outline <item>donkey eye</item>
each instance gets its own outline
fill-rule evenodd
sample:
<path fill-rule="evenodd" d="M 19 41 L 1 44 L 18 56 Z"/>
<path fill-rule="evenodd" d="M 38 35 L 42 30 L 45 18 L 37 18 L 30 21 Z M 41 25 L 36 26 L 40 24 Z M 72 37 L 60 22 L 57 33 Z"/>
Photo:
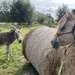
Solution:
<path fill-rule="evenodd" d="M 20 33 L 21 33 L 21 31 L 17 32 Z"/>
<path fill-rule="evenodd" d="M 22 33 L 19 31 L 17 31 L 17 33 Z"/>

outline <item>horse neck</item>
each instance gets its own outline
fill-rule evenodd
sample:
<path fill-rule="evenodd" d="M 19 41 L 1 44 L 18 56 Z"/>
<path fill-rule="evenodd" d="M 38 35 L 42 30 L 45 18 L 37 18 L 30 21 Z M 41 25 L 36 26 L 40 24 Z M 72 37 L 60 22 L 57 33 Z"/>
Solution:
<path fill-rule="evenodd" d="M 6 44 L 12 44 L 15 40 L 16 39 L 14 35 L 14 31 L 11 31 L 7 33 L 8 37 L 8 43 Z"/>

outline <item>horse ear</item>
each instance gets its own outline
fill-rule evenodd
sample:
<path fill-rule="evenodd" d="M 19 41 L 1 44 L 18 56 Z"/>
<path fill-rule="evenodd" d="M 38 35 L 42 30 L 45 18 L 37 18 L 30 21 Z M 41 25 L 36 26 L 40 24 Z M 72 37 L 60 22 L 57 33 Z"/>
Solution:
<path fill-rule="evenodd" d="M 69 11 L 66 11 L 66 14 L 68 18 L 70 18 L 74 15 Z"/>

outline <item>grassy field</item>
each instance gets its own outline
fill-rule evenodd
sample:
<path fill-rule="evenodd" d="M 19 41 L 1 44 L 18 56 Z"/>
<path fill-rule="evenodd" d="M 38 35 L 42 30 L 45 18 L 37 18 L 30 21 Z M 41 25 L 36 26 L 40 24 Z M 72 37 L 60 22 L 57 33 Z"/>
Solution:
<path fill-rule="evenodd" d="M 28 75 L 29 70 L 31 74 L 32 72 L 33 74 L 34 69 L 30 63 L 26 64 L 24 58 L 22 54 L 22 45 L 18 43 L 17 39 L 12 45 L 12 49 L 13 53 L 12 51 L 13 56 L 12 59 L 11 57 L 9 61 L 6 60 L 6 46 L 0 46 L 0 75 Z M 22 33 L 22 39 L 28 31 L 33 28 L 35 28 L 35 26 L 31 26 L 33 27 L 24 27 L 21 29 Z M 0 24 L 0 31 L 9 31 L 10 29 L 9 25 L 5 24 Z M 36 75 L 37 75 L 37 74 L 36 73 Z"/>

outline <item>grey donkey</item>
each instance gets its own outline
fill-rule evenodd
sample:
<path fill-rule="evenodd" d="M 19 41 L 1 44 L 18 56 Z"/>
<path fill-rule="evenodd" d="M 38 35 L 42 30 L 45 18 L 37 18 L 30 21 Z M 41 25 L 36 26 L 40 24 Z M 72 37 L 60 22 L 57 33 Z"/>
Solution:
<path fill-rule="evenodd" d="M 8 32 L 0 32 L 0 45 L 6 45 L 7 49 L 6 50 L 6 59 L 9 60 L 9 55 L 12 56 L 12 51 L 11 44 L 17 39 L 20 44 L 22 41 L 20 28 L 21 30 L 22 26 L 17 26 L 17 27 L 10 25 L 11 30 Z"/>

